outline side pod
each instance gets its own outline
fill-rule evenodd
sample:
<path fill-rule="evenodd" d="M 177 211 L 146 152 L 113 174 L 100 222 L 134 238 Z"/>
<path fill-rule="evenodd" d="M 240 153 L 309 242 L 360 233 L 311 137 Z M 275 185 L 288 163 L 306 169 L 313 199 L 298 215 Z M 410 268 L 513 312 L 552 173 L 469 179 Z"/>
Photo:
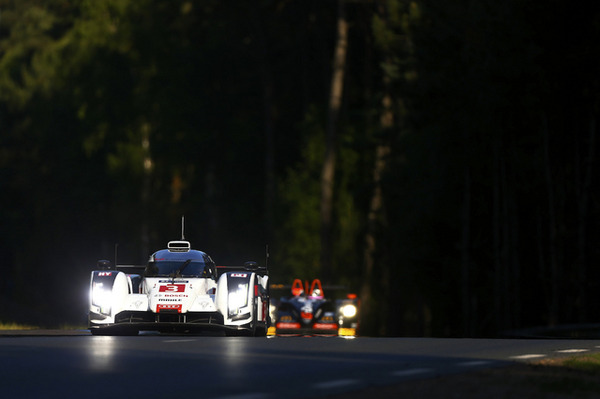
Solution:
<path fill-rule="evenodd" d="M 114 323 L 114 315 L 121 311 L 123 303 L 129 290 L 129 284 L 125 273 L 113 270 L 92 271 L 90 281 L 89 305 L 90 317 L 90 327 L 94 325 L 106 325 Z"/>

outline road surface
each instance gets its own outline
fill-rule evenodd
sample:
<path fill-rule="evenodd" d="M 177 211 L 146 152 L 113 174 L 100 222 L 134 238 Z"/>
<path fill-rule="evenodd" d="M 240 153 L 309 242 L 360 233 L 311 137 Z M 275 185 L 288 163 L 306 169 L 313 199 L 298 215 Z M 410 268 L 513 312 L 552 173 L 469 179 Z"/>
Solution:
<path fill-rule="evenodd" d="M 398 338 L 376 338 L 274 337 L 264 338 L 242 337 L 209 337 L 190 335 L 142 335 L 134 337 L 94 337 L 83 331 L 58 335 L 35 333 L 24 335 L 0 334 L 0 379 L 3 398 L 118 398 L 158 398 L 191 397 L 214 399 L 316 398 L 360 390 L 371 387 L 397 384 L 409 379 L 425 379 L 547 358 L 600 352 L 600 341 L 592 340 L 476 339 Z"/>

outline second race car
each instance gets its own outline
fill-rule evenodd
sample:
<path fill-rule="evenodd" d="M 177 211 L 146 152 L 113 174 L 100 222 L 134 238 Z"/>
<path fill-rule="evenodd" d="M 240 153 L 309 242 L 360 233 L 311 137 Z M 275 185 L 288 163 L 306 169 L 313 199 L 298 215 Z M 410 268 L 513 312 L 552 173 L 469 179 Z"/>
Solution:
<path fill-rule="evenodd" d="M 318 335 L 335 336 L 339 335 L 350 336 L 355 336 L 358 320 L 358 301 L 355 295 L 348 295 L 345 299 L 331 300 L 325 297 L 320 279 L 313 280 L 309 287 L 308 281 L 303 285 L 301 279 L 295 279 L 291 287 L 292 297 L 282 297 L 277 304 L 274 313 L 275 324 L 273 334 L 281 336 L 288 335 Z"/>

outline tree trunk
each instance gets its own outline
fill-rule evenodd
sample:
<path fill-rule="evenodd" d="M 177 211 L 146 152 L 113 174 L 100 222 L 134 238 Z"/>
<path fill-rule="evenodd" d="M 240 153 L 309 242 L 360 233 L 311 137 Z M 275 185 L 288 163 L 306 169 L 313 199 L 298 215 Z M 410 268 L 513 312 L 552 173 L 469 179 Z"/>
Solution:
<path fill-rule="evenodd" d="M 471 192 L 471 183 L 470 168 L 466 167 L 464 173 L 464 181 L 463 202 L 461 218 L 462 229 L 461 240 L 461 288 L 462 300 L 463 336 L 473 336 L 471 308 L 470 280 L 470 239 Z"/>
<path fill-rule="evenodd" d="M 274 147 L 276 118 L 275 97 L 275 93 L 271 63 L 269 42 L 265 33 L 264 22 L 257 6 L 250 6 L 251 17 L 249 19 L 253 31 L 258 43 L 257 49 L 255 53 L 258 58 L 257 63 L 260 67 L 261 79 L 263 94 L 264 130 L 265 138 L 264 178 L 265 177 L 264 200 L 264 212 L 265 244 L 268 245 L 274 236 L 274 212 L 273 212 L 276 188 L 275 179 L 275 151 Z"/>
<path fill-rule="evenodd" d="M 501 167 L 500 146 L 500 140 L 495 138 L 493 144 L 493 192 L 492 209 L 493 249 L 494 279 L 494 308 L 495 326 L 497 330 L 502 329 L 503 301 L 503 271 L 501 235 L 501 182 L 500 171 Z"/>
<path fill-rule="evenodd" d="M 548 257 L 550 264 L 550 298 L 549 321 L 549 325 L 556 325 L 559 317 L 559 271 L 558 260 L 557 237 L 557 231 L 556 208 L 554 193 L 555 186 L 552 175 L 550 154 L 549 131 L 547 118 L 544 114 L 542 131 L 544 150 L 544 161 L 545 177 L 547 189 L 548 209 L 548 232 L 549 236 L 548 251 Z"/>
<path fill-rule="evenodd" d="M 327 283 L 331 283 L 333 271 L 333 206 L 336 159 L 336 134 L 338 118 L 342 101 L 344 76 L 346 64 L 348 25 L 346 20 L 344 0 L 338 0 L 338 15 L 336 44 L 334 57 L 326 135 L 326 146 L 321 177 L 321 203 L 320 208 L 321 230 L 321 253 L 320 257 L 321 267 L 321 279 Z"/>
<path fill-rule="evenodd" d="M 580 322 L 587 321 L 587 270 L 587 262 L 586 249 L 588 214 L 590 191 L 591 187 L 593 166 L 595 154 L 595 146 L 596 124 L 595 118 L 592 117 L 590 121 L 590 128 L 588 142 L 578 148 L 587 145 L 588 151 L 583 161 L 580 158 L 580 151 L 577 152 L 577 156 L 576 163 L 578 171 L 578 176 L 583 174 L 577 188 L 578 219 L 577 226 L 577 259 L 578 281 L 579 291 L 576 303 L 578 310 L 578 317 Z M 579 165 L 582 165 L 583 171 L 579 172 Z"/>
<path fill-rule="evenodd" d="M 140 128 L 141 132 L 141 142 L 143 163 L 142 168 L 143 173 L 142 180 L 142 184 L 140 196 L 141 208 L 141 218 L 140 231 L 141 237 L 140 244 L 140 253 L 142 257 L 140 259 L 147 257 L 150 252 L 150 211 L 151 185 L 153 166 L 153 162 L 151 157 L 150 138 L 150 124 L 147 122 L 143 122 Z"/>

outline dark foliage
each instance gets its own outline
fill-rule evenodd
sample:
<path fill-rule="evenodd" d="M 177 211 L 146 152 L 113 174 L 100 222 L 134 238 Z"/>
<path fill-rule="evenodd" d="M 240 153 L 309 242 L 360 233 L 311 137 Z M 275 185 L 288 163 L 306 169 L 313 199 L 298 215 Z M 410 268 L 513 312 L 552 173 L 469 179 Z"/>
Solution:
<path fill-rule="evenodd" d="M 192 1 L 106 0 L 0 0 L 0 253 L 0 319 L 50 325 L 85 322 L 88 277 L 97 259 L 118 257 L 119 263 L 144 263 L 151 252 L 180 237 L 180 218 L 186 216 L 186 238 L 222 265 L 265 260 L 265 244 L 269 244 L 272 279 L 285 284 L 295 278 L 319 278 L 319 183 L 324 147 L 339 7 L 335 0 Z M 471 1 L 348 0 L 343 4 L 349 27 L 342 107 L 337 126 L 332 266 L 337 282 L 366 295 L 362 331 L 367 334 L 396 335 L 485 336 L 523 326 L 595 322 L 598 306 L 600 215 L 598 151 L 600 10 L 595 6 L 572 5 L 564 1 Z"/>

